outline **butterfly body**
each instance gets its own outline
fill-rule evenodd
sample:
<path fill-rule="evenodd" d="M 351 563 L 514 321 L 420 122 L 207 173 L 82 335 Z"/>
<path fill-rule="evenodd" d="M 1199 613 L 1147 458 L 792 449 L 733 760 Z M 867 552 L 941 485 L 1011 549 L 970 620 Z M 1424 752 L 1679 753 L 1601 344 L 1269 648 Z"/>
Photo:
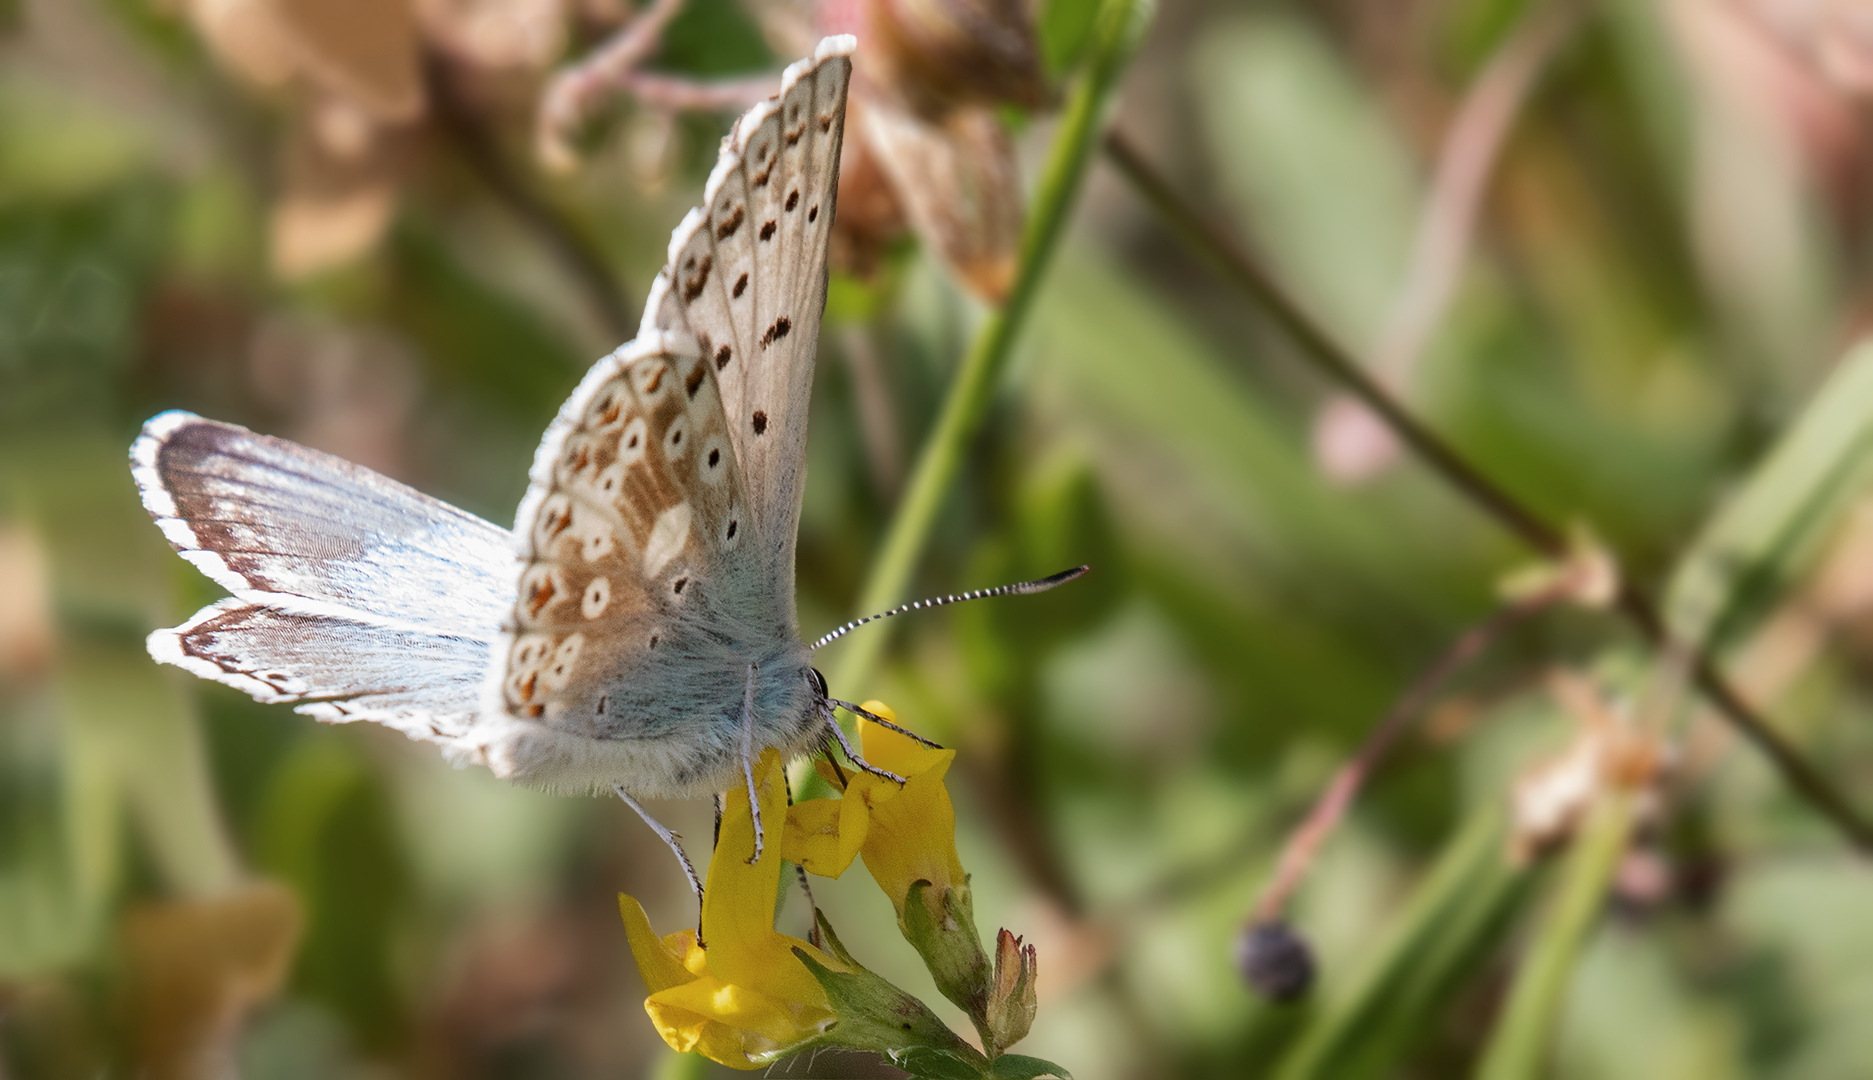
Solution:
<path fill-rule="evenodd" d="M 482 764 L 515 781 L 564 792 L 613 788 L 640 796 L 687 797 L 735 787 L 751 755 L 773 746 L 791 755 L 819 742 L 831 711 L 794 615 L 793 567 L 814 356 L 826 286 L 826 240 L 832 224 L 852 38 L 827 38 L 812 58 L 788 68 L 780 93 L 736 122 L 698 207 L 673 234 L 669 262 L 652 288 L 639 336 L 593 366 L 545 434 L 511 532 L 334 456 L 179 411 L 153 417 L 130 452 L 142 500 L 174 548 L 234 595 L 148 640 L 152 657 L 334 723 L 369 719 L 438 745 L 458 764 Z"/>

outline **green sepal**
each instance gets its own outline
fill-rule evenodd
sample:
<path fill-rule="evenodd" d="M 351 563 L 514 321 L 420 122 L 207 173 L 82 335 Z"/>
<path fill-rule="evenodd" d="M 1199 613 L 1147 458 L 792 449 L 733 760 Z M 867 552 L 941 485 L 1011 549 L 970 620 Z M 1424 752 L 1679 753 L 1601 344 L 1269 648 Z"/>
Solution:
<path fill-rule="evenodd" d="M 991 968 L 976 931 L 971 892 L 967 884 L 939 890 L 930 898 L 932 886 L 925 880 L 910 884 L 899 928 L 925 962 L 940 993 L 969 1016 L 988 1045 L 993 1040 L 987 1024 Z M 932 899 L 940 911 L 932 913 Z"/>
<path fill-rule="evenodd" d="M 796 947 L 794 951 L 825 992 L 837 1020 L 815 1044 L 883 1052 L 908 1070 L 937 1069 L 920 1075 L 948 1078 L 950 1062 L 964 1062 L 970 1071 L 952 1075 L 976 1078 L 990 1076 L 988 1060 L 951 1030 L 920 1001 L 857 964 L 839 941 L 822 913 L 815 914 L 825 949 L 852 971 L 836 971 L 819 962 L 810 952 Z"/>
<path fill-rule="evenodd" d="M 926 1046 L 914 1046 L 896 1050 L 885 1051 L 885 1055 L 892 1064 L 922 1080 L 982 1080 L 986 1075 L 981 1064 L 948 1051 Z"/>

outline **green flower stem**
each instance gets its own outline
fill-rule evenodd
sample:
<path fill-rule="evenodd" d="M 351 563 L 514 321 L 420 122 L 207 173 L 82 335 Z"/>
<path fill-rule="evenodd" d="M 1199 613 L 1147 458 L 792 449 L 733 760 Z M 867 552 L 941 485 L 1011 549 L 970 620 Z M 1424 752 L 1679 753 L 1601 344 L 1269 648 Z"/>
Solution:
<path fill-rule="evenodd" d="M 934 428 L 923 448 L 860 596 L 858 613 L 871 614 L 904 602 L 916 568 L 928 544 L 932 526 L 952 488 L 970 444 L 980 428 L 1087 172 L 1123 71 L 1150 18 L 1150 0 L 1102 0 L 1088 62 L 1071 95 L 1051 147 L 1022 236 L 1015 279 L 1006 300 L 980 327 L 955 377 Z M 891 627 L 889 622 L 853 636 L 833 674 L 832 686 L 850 696 L 871 676 Z"/>
<path fill-rule="evenodd" d="M 1533 1080 L 1542 1075 L 1555 1027 L 1586 935 L 1602 908 L 1610 884 L 1633 828 L 1633 798 L 1615 790 L 1599 801 L 1575 839 L 1549 909 L 1519 971 L 1502 1015 L 1495 1026 L 1476 1075 L 1479 1080 Z"/>
<path fill-rule="evenodd" d="M 1400 442 L 1457 491 L 1531 548 L 1555 560 L 1567 557 L 1567 534 L 1496 482 L 1393 397 L 1284 290 L 1272 274 L 1228 238 L 1228 232 L 1205 220 L 1116 132 L 1106 139 L 1107 156 L 1175 237 L 1216 268 L 1228 282 L 1282 329 L 1306 361 L 1373 411 Z M 1689 648 L 1667 623 L 1647 591 L 1623 579 L 1614 607 L 1666 656 L 1688 657 L 1691 677 L 1708 702 L 1769 761 L 1785 784 L 1836 827 L 1861 851 L 1873 852 L 1873 825 L 1820 769 L 1806 759 L 1744 699 L 1704 648 Z"/>

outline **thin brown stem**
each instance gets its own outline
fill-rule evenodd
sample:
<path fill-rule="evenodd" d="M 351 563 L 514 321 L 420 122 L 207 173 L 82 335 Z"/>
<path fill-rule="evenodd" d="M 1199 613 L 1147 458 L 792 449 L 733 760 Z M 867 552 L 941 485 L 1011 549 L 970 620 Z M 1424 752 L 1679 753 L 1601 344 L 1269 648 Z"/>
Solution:
<path fill-rule="evenodd" d="M 536 114 L 536 135 L 542 156 L 549 164 L 570 159 L 570 151 L 566 149 L 567 135 L 583 121 L 598 98 L 614 89 L 619 79 L 642 63 L 660 43 L 662 30 L 681 9 L 685 0 L 655 0 L 652 6 L 624 25 L 609 39 L 580 60 L 556 73 L 541 93 Z"/>
<path fill-rule="evenodd" d="M 1257 907 L 1255 922 L 1269 922 L 1281 918 L 1293 890 L 1300 884 L 1324 841 L 1328 838 L 1377 765 L 1407 729 L 1456 674 L 1517 623 L 1569 595 L 1570 584 L 1564 581 L 1500 608 L 1487 619 L 1466 631 L 1394 704 L 1353 757 L 1338 770 L 1301 824 L 1291 833 L 1279 859 L 1272 882 Z"/>
<path fill-rule="evenodd" d="M 1416 419 L 1343 348 L 1328 335 L 1263 267 L 1228 239 L 1226 230 L 1193 211 L 1120 132 L 1110 129 L 1103 144 L 1108 157 L 1173 233 L 1220 270 L 1226 279 L 1250 297 L 1299 347 L 1303 357 L 1378 415 L 1395 435 L 1448 481 L 1528 545 L 1545 555 L 1560 558 L 1568 546 L 1563 532 L 1515 499 Z"/>
<path fill-rule="evenodd" d="M 536 115 L 536 145 L 541 158 L 551 168 L 569 168 L 576 157 L 570 146 L 571 135 L 606 95 L 625 92 L 643 103 L 659 109 L 743 109 L 772 94 L 776 79 L 771 75 L 738 79 L 706 81 L 639 71 L 660 43 L 663 30 L 682 8 L 684 0 L 655 0 L 654 4 L 585 57 L 557 72 L 542 92 Z"/>
<path fill-rule="evenodd" d="M 1495 482 L 1406 409 L 1312 319 L 1257 261 L 1229 239 L 1230 231 L 1195 212 L 1117 131 L 1109 131 L 1104 144 L 1108 157 L 1172 233 L 1212 265 L 1288 335 L 1303 358 L 1377 414 L 1397 438 L 1450 485 L 1530 547 L 1552 558 L 1563 558 L 1568 542 L 1563 531 Z M 1692 680 L 1722 716 L 1763 752 L 1791 789 L 1842 831 L 1856 848 L 1873 853 L 1873 827 L 1818 769 L 1799 755 L 1736 691 L 1706 651 L 1691 649 L 1671 635 L 1655 603 L 1641 587 L 1623 580 L 1614 607 L 1658 649 L 1691 657 Z"/>

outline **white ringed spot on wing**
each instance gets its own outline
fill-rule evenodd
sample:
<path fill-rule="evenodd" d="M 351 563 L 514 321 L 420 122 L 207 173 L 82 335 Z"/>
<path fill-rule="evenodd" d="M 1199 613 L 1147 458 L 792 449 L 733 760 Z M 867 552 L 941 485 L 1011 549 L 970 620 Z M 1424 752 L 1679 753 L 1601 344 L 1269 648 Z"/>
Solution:
<path fill-rule="evenodd" d="M 562 691 L 570 681 L 575 669 L 576 662 L 585 642 L 583 635 L 575 632 L 567 636 L 558 646 L 540 675 L 540 681 L 550 692 Z"/>
<path fill-rule="evenodd" d="M 627 466 L 621 462 L 615 462 L 597 474 L 595 485 L 600 494 L 609 499 L 617 498 L 623 487 Z"/>
<path fill-rule="evenodd" d="M 683 458 L 689 447 L 688 431 L 689 425 L 687 416 L 679 416 L 670 423 L 665 432 L 663 445 L 666 458 L 673 462 Z"/>
<path fill-rule="evenodd" d="M 562 492 L 550 496 L 542 503 L 532 531 L 532 539 L 536 550 L 546 550 L 573 522 L 573 511 L 570 497 Z"/>
<path fill-rule="evenodd" d="M 596 619 L 602 615 L 609 603 L 611 592 L 608 579 L 602 576 L 593 579 L 586 587 L 581 600 L 581 610 L 586 619 Z"/>
<path fill-rule="evenodd" d="M 557 568 L 547 564 L 535 564 L 528 569 L 523 576 L 520 587 L 521 606 L 529 620 L 537 620 L 545 609 L 568 598 L 565 582 Z"/>
<path fill-rule="evenodd" d="M 602 429 L 615 425 L 625 413 L 629 404 L 628 392 L 622 382 L 614 380 L 605 384 L 596 396 L 587 413 L 587 424 L 592 427 Z"/>
<path fill-rule="evenodd" d="M 586 562 L 595 562 L 609 555 L 615 549 L 616 543 L 615 535 L 609 527 L 595 526 L 584 538 L 581 551 Z"/>
<path fill-rule="evenodd" d="M 642 459 L 646 451 L 648 439 L 646 419 L 638 415 L 628 423 L 619 437 L 617 465 L 628 467 Z"/>

